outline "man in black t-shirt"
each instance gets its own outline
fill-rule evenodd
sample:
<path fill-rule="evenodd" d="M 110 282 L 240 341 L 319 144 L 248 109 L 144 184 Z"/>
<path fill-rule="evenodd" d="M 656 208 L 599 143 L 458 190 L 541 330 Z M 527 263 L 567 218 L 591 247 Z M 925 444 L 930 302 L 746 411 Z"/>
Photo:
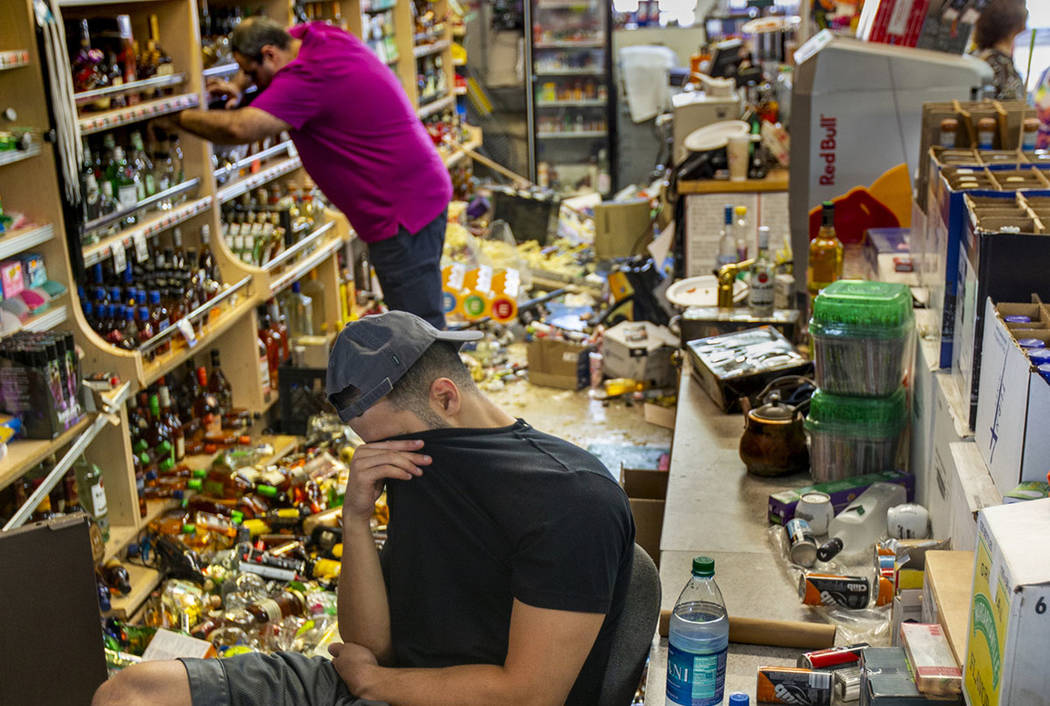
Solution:
<path fill-rule="evenodd" d="M 342 570 L 339 583 L 338 614 L 342 644 L 331 645 L 332 661 L 286 653 L 139 665 L 101 687 L 94 703 L 213 704 L 453 704 L 598 704 L 612 633 L 622 612 L 633 559 L 634 526 L 627 498 L 595 456 L 512 418 L 478 391 L 458 356 L 458 345 L 481 336 L 476 332 L 442 332 L 410 313 L 392 312 L 351 323 L 339 335 L 330 357 L 326 390 L 339 415 L 367 442 L 355 450 L 344 502 Z M 381 556 L 376 553 L 369 526 L 374 503 L 385 486 L 391 511 L 387 541 Z"/>

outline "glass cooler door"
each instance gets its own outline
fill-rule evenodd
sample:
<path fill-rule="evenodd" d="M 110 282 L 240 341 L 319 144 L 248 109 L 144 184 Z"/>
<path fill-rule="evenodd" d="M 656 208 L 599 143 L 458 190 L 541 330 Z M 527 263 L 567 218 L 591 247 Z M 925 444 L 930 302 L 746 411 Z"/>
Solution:
<path fill-rule="evenodd" d="M 615 94 L 611 85 L 610 26 L 611 4 L 599 0 L 531 0 L 531 32 L 528 60 L 531 90 L 528 97 L 530 177 L 542 186 L 549 186 L 565 194 L 598 191 L 608 196 L 614 188 L 613 179 L 614 142 L 611 129 Z"/>

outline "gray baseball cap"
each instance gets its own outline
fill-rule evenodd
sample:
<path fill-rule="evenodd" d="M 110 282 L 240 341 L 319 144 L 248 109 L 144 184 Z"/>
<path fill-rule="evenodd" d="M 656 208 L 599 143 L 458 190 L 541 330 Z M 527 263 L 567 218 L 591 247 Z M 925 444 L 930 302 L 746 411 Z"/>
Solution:
<path fill-rule="evenodd" d="M 401 311 L 391 311 L 386 313 L 368 316 L 348 324 L 339 334 L 330 354 L 326 378 L 326 395 L 336 408 L 341 419 L 345 422 L 359 416 L 393 389 L 394 385 L 434 342 L 443 341 L 460 344 L 481 339 L 484 333 L 476 330 L 456 331 L 441 331 L 414 314 Z M 343 394 L 351 386 L 358 393 L 347 403 Z"/>

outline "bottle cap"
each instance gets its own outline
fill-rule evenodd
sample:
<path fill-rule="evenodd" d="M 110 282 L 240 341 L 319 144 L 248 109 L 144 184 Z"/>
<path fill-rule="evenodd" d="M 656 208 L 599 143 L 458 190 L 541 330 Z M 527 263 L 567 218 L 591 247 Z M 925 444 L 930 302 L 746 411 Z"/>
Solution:
<path fill-rule="evenodd" d="M 183 534 L 191 535 L 196 533 L 196 525 L 189 523 L 187 523 L 182 526 L 181 530 Z"/>
<path fill-rule="evenodd" d="M 750 700 L 748 694 L 741 692 L 735 692 L 729 695 L 729 706 L 749 706 Z"/>
<path fill-rule="evenodd" d="M 197 491 L 201 491 L 202 487 L 202 483 L 200 479 L 195 478 L 187 481 L 187 489 Z"/>
<path fill-rule="evenodd" d="M 714 575 L 714 559 L 704 556 L 698 556 L 693 559 L 692 574 L 695 576 L 699 576 L 706 577 Z"/>
<path fill-rule="evenodd" d="M 840 553 L 844 545 L 842 541 L 839 537 L 833 537 L 817 549 L 817 557 L 822 561 L 829 561 L 835 556 Z"/>
<path fill-rule="evenodd" d="M 276 488 L 272 486 L 264 484 L 259 484 L 256 489 L 259 494 L 269 498 L 273 498 L 276 497 L 278 492 Z"/>
<path fill-rule="evenodd" d="M 235 524 L 241 524 L 244 520 L 244 516 L 242 512 L 237 510 L 231 511 L 231 521 Z"/>
<path fill-rule="evenodd" d="M 194 469 L 191 473 L 192 477 L 196 479 L 204 479 L 207 475 L 207 469 Z"/>

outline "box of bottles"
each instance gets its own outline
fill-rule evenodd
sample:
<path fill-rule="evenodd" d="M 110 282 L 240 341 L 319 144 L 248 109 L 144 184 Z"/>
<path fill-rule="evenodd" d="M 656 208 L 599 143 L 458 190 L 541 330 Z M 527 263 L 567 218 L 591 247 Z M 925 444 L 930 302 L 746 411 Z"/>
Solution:
<path fill-rule="evenodd" d="M 1042 171 L 1031 167 L 1019 169 L 1014 164 L 991 166 L 965 167 L 945 166 L 929 183 L 929 204 L 925 232 L 914 236 L 915 260 L 920 270 L 920 283 L 929 291 L 930 307 L 935 311 L 940 324 L 941 347 L 939 364 L 941 368 L 952 368 L 954 344 L 957 336 L 956 325 L 961 283 L 959 277 L 960 252 L 965 246 L 969 217 L 965 200 L 967 196 L 979 205 L 1008 205 L 1010 200 L 1017 201 L 1022 190 L 1025 197 L 1050 197 Z"/>
<path fill-rule="evenodd" d="M 20 418 L 24 437 L 31 439 L 52 439 L 71 427 L 84 415 L 78 396 L 80 373 L 72 334 L 19 332 L 0 343 L 0 397 L 2 401 L 2 411 Z"/>
<path fill-rule="evenodd" d="M 1050 671 L 1046 668 L 1050 645 L 1050 553 L 1045 550 L 1045 538 L 1050 536 L 1050 498 L 988 508 L 981 511 L 978 522 L 978 537 L 966 652 L 963 662 L 963 689 L 968 703 L 993 706 L 1043 703 L 1050 690 Z"/>
<path fill-rule="evenodd" d="M 826 392 L 841 395 L 870 396 L 885 396 L 894 392 L 907 376 L 914 340 L 914 321 L 910 288 L 903 284 L 854 280 L 839 280 L 826 287 L 814 300 L 810 330 L 814 344 L 814 357 L 817 385 Z"/>
<path fill-rule="evenodd" d="M 854 476 L 878 473 L 896 468 L 900 437 L 909 419 L 906 392 L 903 386 L 887 397 L 852 397 L 831 394 L 819 389 L 813 394 L 805 425 L 811 439 L 811 476 L 818 482 L 835 481 Z"/>
<path fill-rule="evenodd" d="M 1034 303 L 986 302 L 981 358 L 985 374 L 981 376 L 975 430 L 977 447 L 1000 494 L 1008 494 L 1019 482 L 1046 480 L 1047 460 L 1050 456 L 1050 437 L 1046 433 L 1046 420 L 1050 415 L 1050 367 L 1044 367 L 1050 359 L 1050 309 L 1036 298 Z"/>
<path fill-rule="evenodd" d="M 965 420 L 973 429 L 976 422 L 982 365 L 981 358 L 986 300 L 1014 302 L 1029 301 L 1033 292 L 1046 301 L 1050 300 L 1050 279 L 1045 275 L 1050 269 L 1050 221 L 1044 221 L 1036 215 L 1028 198 L 1048 195 L 1042 192 L 1024 192 L 996 202 L 965 197 L 966 211 L 962 245 L 957 262 L 957 277 L 960 295 L 955 314 L 955 343 L 952 350 L 951 364 L 952 374 L 969 414 Z M 1007 203 L 1013 210 L 1009 215 L 1000 211 L 1001 203 Z"/>

